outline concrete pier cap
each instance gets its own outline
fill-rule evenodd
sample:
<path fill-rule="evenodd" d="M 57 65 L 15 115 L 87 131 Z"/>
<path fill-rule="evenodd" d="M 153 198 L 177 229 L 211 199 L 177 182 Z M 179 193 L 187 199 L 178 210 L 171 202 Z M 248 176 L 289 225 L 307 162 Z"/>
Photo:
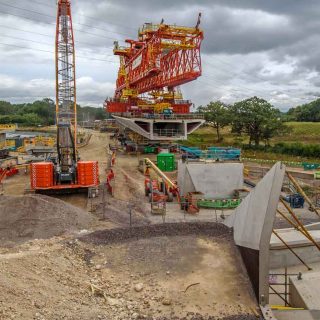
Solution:
<path fill-rule="evenodd" d="M 205 119 L 196 118 L 192 115 L 187 114 L 183 116 L 166 119 L 157 118 L 157 119 L 144 118 L 129 116 L 119 116 L 113 115 L 113 117 L 117 123 L 126 128 L 128 128 L 134 132 L 152 141 L 164 141 L 183 140 L 187 140 L 189 134 L 190 134 L 200 127 L 201 125 L 205 123 Z"/>

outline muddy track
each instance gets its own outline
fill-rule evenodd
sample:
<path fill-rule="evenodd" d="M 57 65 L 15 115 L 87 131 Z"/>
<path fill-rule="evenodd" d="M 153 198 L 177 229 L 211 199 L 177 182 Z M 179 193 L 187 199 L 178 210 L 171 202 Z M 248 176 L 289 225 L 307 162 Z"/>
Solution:
<path fill-rule="evenodd" d="M 163 236 L 176 236 L 199 235 L 214 237 L 224 237 L 232 239 L 232 230 L 220 223 L 210 222 L 186 222 L 184 223 L 170 223 L 140 226 L 129 228 L 120 228 L 96 231 L 78 238 L 80 240 L 87 243 L 91 243 L 97 245 L 121 242 Z"/>

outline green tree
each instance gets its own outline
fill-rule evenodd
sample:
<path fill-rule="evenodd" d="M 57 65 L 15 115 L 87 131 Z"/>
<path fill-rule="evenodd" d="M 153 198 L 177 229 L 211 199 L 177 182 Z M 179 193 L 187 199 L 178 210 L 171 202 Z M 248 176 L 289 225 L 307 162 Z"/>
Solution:
<path fill-rule="evenodd" d="M 35 125 L 51 125 L 55 123 L 55 103 L 52 99 L 44 98 L 44 99 L 35 101 L 32 103 L 14 104 L 4 101 L 0 101 L 0 123 L 18 123 L 22 125 L 30 126 Z M 86 107 L 82 107 L 77 104 L 78 112 L 78 118 L 81 122 L 84 119 L 95 120 L 107 118 L 107 114 L 103 108 Z"/>
<path fill-rule="evenodd" d="M 18 113 L 22 115 L 29 114 L 35 114 L 39 116 L 42 120 L 42 124 L 47 125 L 49 125 L 54 124 L 55 112 L 55 104 L 53 100 L 46 98 L 42 100 L 33 101 L 35 102 L 31 103 L 30 103 L 19 106 L 19 110 Z"/>
<path fill-rule="evenodd" d="M 0 115 L 6 115 L 14 113 L 15 109 L 13 105 L 11 103 L 4 101 L 0 101 Z"/>
<path fill-rule="evenodd" d="M 249 145 L 252 145 L 252 141 L 257 147 L 263 139 L 266 145 L 269 144 L 269 140 L 274 136 L 283 132 L 285 129 L 280 111 L 272 106 L 272 105 L 265 100 L 257 97 L 253 97 L 236 103 L 230 107 L 230 111 L 232 114 L 232 132 L 238 134 L 246 133 L 249 137 Z"/>
<path fill-rule="evenodd" d="M 35 113 L 29 113 L 23 116 L 23 123 L 26 125 L 30 126 L 34 126 L 39 125 L 43 123 L 42 119 Z"/>
<path fill-rule="evenodd" d="M 319 122 L 320 120 L 320 99 L 317 99 L 309 103 L 294 108 L 290 108 L 287 114 L 292 120 L 304 122 Z"/>
<path fill-rule="evenodd" d="M 95 119 L 98 120 L 103 120 L 107 118 L 106 110 L 103 108 L 95 108 L 97 109 L 95 113 Z"/>
<path fill-rule="evenodd" d="M 216 129 L 218 143 L 219 142 L 223 140 L 223 138 L 221 134 L 221 129 L 230 124 L 230 120 L 229 111 L 228 107 L 222 102 L 220 101 L 214 101 L 205 106 L 199 106 L 198 108 L 198 112 L 203 113 L 208 124 L 212 126 Z"/>

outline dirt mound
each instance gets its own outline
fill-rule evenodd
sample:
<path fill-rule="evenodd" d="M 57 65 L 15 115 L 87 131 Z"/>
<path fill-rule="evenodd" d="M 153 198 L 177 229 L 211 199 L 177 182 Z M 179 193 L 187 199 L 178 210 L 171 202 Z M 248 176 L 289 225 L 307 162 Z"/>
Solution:
<path fill-rule="evenodd" d="M 100 204 L 96 212 L 101 212 L 103 220 L 111 222 L 118 226 L 123 227 L 127 227 L 130 225 L 129 204 L 128 202 L 113 198 L 111 198 L 105 204 Z M 137 204 L 132 202 L 131 218 L 131 222 L 132 226 L 146 225 L 151 223 L 147 217 L 148 212 L 143 203 Z"/>
<path fill-rule="evenodd" d="M 86 212 L 80 209 L 55 198 L 41 195 L 29 195 L 20 197 L 6 196 L 0 197 L 0 238 L 3 244 L 7 245 L 10 244 L 18 243 L 37 238 L 44 239 L 60 235 L 66 232 L 87 228 L 92 220 L 91 216 Z"/>

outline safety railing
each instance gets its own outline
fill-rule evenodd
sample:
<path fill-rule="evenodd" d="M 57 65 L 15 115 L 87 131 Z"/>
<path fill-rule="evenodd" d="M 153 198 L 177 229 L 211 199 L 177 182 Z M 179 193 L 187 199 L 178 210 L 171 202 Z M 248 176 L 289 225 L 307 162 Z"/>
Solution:
<path fill-rule="evenodd" d="M 181 114 L 170 114 L 172 115 L 158 114 L 140 113 L 138 114 L 134 113 L 127 112 L 123 113 L 117 113 L 116 116 L 128 118 L 137 118 L 165 120 L 167 119 L 170 120 L 192 119 L 204 119 L 204 115 L 202 114 L 195 113 Z"/>
<path fill-rule="evenodd" d="M 175 137 L 183 135 L 183 134 L 180 130 L 174 129 L 154 129 L 153 132 L 154 135 L 158 136 Z"/>
<path fill-rule="evenodd" d="M 183 104 L 191 104 L 193 103 L 189 100 L 185 100 L 179 99 L 178 101 L 178 99 L 173 102 L 178 105 Z"/>
<path fill-rule="evenodd" d="M 293 276 L 298 276 L 296 277 L 301 278 L 301 273 L 288 273 L 287 269 L 286 267 L 284 273 L 273 273 L 269 274 L 269 294 L 271 295 L 275 295 L 283 301 L 285 307 L 291 307 L 290 300 L 290 283 L 289 278 Z"/>

